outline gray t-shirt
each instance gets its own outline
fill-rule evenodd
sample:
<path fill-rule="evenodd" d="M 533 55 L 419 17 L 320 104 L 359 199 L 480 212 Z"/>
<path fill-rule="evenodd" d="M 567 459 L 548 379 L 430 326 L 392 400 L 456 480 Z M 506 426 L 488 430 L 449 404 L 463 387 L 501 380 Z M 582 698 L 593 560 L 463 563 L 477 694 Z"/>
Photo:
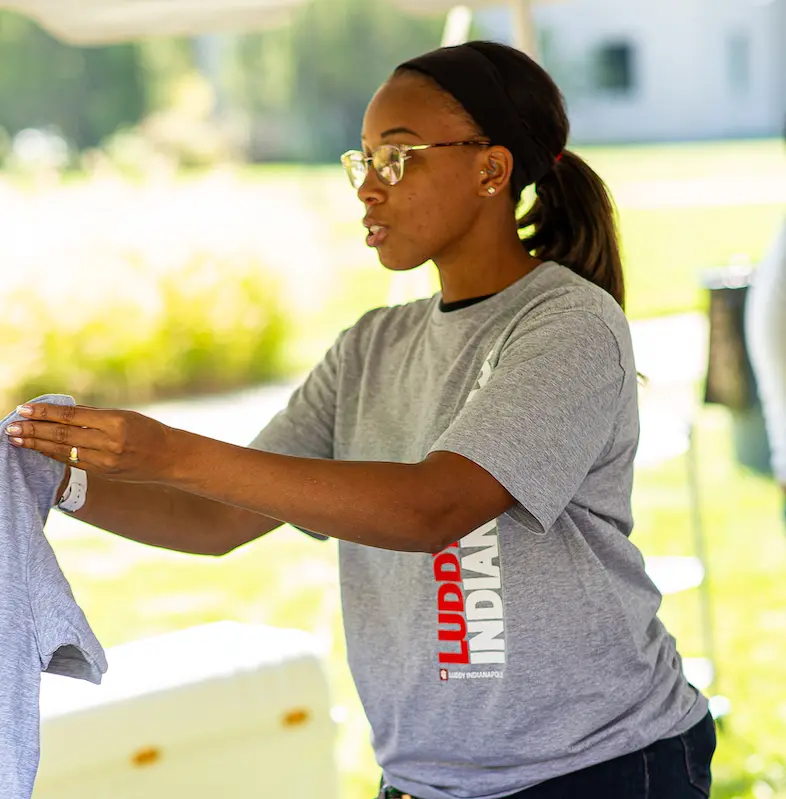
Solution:
<path fill-rule="evenodd" d="M 435 450 L 448 450 L 466 456 L 496 477 L 518 501 L 513 509 L 436 556 L 383 550 L 340 542 L 341 587 L 349 661 L 371 727 L 376 755 L 390 784 L 424 799 L 492 799 L 630 752 L 689 729 L 707 713 L 707 702 L 684 678 L 675 643 L 656 616 L 662 598 L 646 574 L 642 556 L 628 538 L 632 528 L 631 490 L 638 437 L 637 380 L 628 323 L 621 309 L 608 294 L 559 265 L 548 262 L 492 298 L 449 314 L 439 310 L 439 296 L 398 307 L 375 309 L 342 335 L 285 408 L 256 438 L 252 447 L 296 456 L 361 461 L 418 462 Z"/>
<path fill-rule="evenodd" d="M 32 450 L 21 450 L 10 447 L 3 432 L 9 423 L 24 419 L 15 413 L 0 421 L 0 605 L 0 789 L 1 799 L 28 799 L 32 791 L 39 760 L 39 693 L 41 671 L 100 683 L 107 666 L 104 653 L 74 599 L 69 586 L 43 533 L 43 527 L 64 473 L 64 466 Z M 74 404 L 71 398 L 55 395 L 33 400 L 61 404 Z"/>

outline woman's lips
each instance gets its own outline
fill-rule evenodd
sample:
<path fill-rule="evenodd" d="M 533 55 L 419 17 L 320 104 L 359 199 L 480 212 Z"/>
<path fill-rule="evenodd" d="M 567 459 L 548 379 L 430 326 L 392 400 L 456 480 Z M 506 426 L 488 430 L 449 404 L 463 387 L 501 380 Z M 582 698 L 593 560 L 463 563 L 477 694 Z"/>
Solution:
<path fill-rule="evenodd" d="M 366 242 L 369 247 L 375 248 L 380 246 L 384 243 L 388 236 L 389 231 L 387 227 L 379 225 L 368 225 L 369 233 Z"/>

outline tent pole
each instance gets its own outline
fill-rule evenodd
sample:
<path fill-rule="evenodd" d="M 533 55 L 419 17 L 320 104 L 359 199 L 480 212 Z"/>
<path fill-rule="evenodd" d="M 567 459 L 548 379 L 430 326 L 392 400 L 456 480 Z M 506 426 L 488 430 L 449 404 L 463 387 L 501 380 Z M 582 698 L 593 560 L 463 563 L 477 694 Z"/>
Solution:
<path fill-rule="evenodd" d="M 448 12 L 443 32 L 442 43 L 442 47 L 455 46 L 466 43 L 469 39 L 473 17 L 472 9 L 464 5 L 456 5 Z"/>
<path fill-rule="evenodd" d="M 535 60 L 539 59 L 539 51 L 532 10 L 534 0 L 512 0 L 512 7 L 514 18 L 514 45 Z"/>

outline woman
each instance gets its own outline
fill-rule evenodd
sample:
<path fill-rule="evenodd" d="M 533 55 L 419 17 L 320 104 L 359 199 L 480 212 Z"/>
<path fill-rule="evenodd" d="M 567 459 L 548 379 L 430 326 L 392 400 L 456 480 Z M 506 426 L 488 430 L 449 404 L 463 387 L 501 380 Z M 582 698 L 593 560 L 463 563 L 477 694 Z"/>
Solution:
<path fill-rule="evenodd" d="M 773 472 L 783 491 L 783 520 L 786 525 L 786 221 L 784 221 L 771 249 L 757 270 L 746 308 L 746 338 L 762 404 L 771 451 L 771 463 Z"/>
<path fill-rule="evenodd" d="M 443 291 L 431 299 L 372 311 L 342 335 L 283 410 L 246 450 L 192 435 L 129 412 L 38 405 L 11 440 L 65 462 L 73 455 L 91 478 L 79 519 L 153 546 L 220 555 L 288 522 L 314 534 L 340 539 L 342 595 L 350 665 L 373 732 L 373 744 L 384 775 L 380 796 L 461 799 L 585 797 L 675 799 L 708 796 L 715 734 L 706 699 L 685 681 L 673 639 L 655 616 L 662 599 L 645 574 L 641 555 L 630 542 L 633 463 L 638 438 L 637 377 L 623 304 L 623 280 L 612 209 L 604 184 L 578 156 L 564 149 L 569 129 L 561 95 L 549 76 L 527 56 L 498 44 L 479 42 L 429 53 L 401 66 L 372 99 L 364 121 L 363 151 L 347 153 L 342 160 L 365 208 L 368 243 L 391 271 L 410 270 L 433 258 Z M 523 190 L 534 182 L 538 200 L 519 223 L 515 214 Z"/>

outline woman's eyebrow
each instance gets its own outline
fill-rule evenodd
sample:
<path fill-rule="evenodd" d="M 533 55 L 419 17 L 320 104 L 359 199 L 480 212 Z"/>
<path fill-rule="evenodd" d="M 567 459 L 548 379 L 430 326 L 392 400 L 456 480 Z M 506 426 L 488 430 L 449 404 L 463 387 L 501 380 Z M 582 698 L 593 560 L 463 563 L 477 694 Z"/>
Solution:
<path fill-rule="evenodd" d="M 404 134 L 408 134 L 420 139 L 422 137 L 414 131 L 408 128 L 404 127 L 397 127 L 387 130 L 382 133 L 380 138 L 383 139 L 393 135 Z M 363 135 L 362 139 L 364 142 L 367 138 Z"/>
<path fill-rule="evenodd" d="M 421 138 L 419 134 L 412 130 L 408 128 L 404 127 L 397 127 L 388 130 L 382 133 L 381 138 L 386 138 L 393 135 L 402 134 L 407 134 L 412 135 L 418 138 Z"/>

